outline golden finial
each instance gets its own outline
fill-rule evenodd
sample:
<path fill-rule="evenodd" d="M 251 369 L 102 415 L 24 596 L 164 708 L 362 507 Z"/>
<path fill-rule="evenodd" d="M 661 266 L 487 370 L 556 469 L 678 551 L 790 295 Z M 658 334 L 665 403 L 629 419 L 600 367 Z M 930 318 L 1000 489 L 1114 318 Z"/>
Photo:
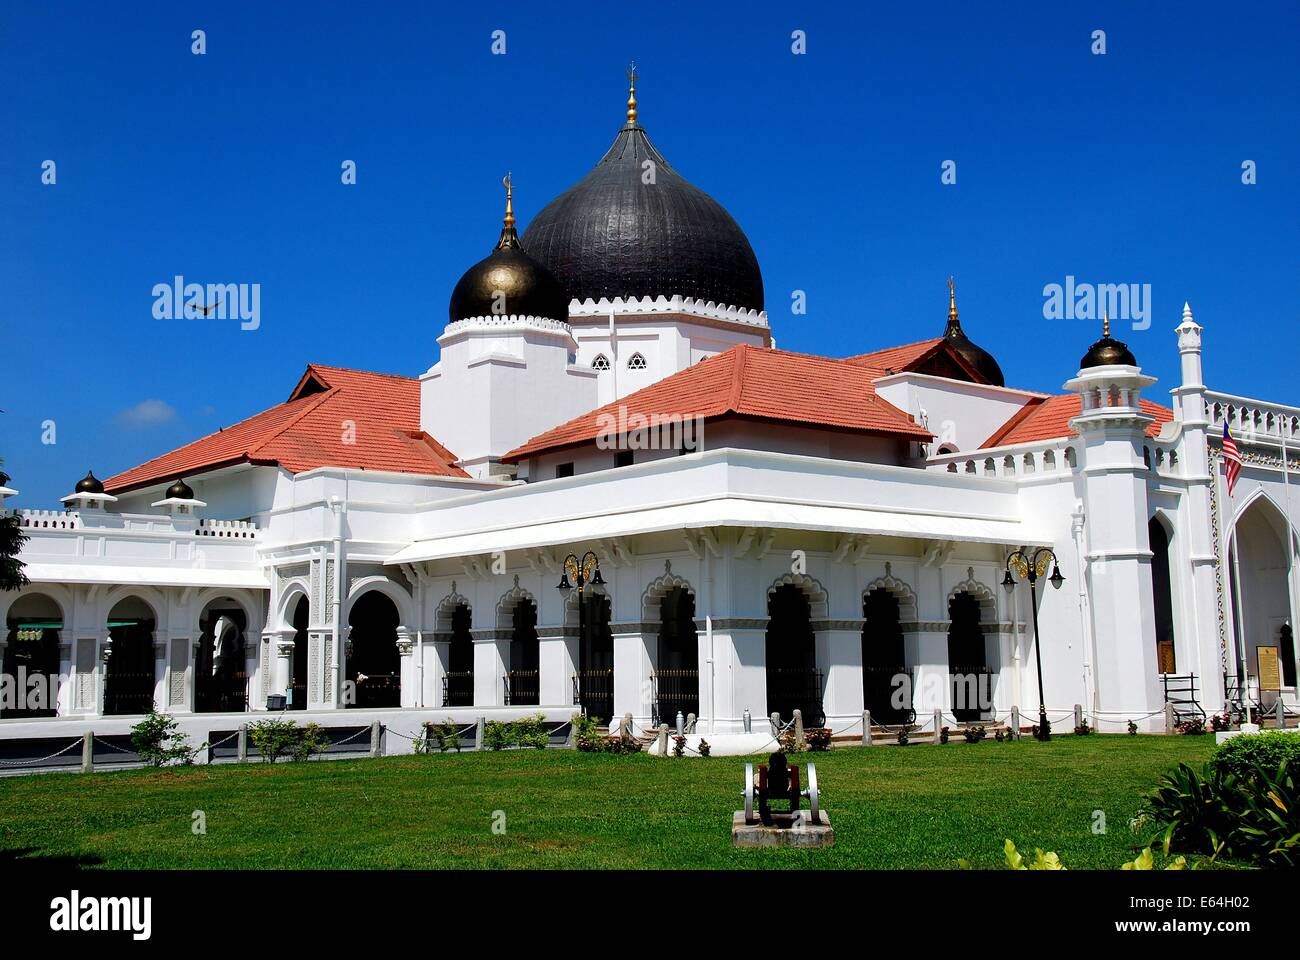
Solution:
<path fill-rule="evenodd" d="M 958 312 L 955 303 L 955 287 L 954 278 L 950 276 L 948 280 L 948 285 L 950 293 L 950 305 L 948 315 L 948 319 L 950 323 L 956 323 L 958 316 Z"/>
<path fill-rule="evenodd" d="M 504 226 L 511 229 L 515 223 L 515 219 L 512 207 L 512 188 L 511 173 L 508 172 L 502 182 L 506 190 L 506 207 L 504 219 Z"/>
<path fill-rule="evenodd" d="M 1110 328 L 1107 310 L 1103 310 L 1104 317 L 1103 322 L 1103 338 L 1110 338 Z"/>
<path fill-rule="evenodd" d="M 629 97 L 627 103 L 627 117 L 628 125 L 632 126 L 636 125 L 637 117 L 637 103 L 635 95 L 635 84 L 637 77 L 634 60 L 626 72 L 629 82 Z"/>

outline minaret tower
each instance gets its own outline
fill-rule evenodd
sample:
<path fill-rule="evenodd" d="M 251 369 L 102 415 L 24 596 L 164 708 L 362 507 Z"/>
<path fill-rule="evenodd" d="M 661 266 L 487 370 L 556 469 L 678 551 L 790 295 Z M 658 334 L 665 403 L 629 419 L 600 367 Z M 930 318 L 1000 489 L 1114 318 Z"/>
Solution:
<path fill-rule="evenodd" d="M 1143 373 L 1126 345 L 1110 336 L 1109 319 L 1105 319 L 1102 336 L 1083 357 L 1078 374 L 1064 387 L 1081 395 L 1081 413 L 1069 423 L 1082 439 L 1079 459 L 1088 542 L 1087 571 L 1096 646 L 1097 711 L 1110 720 L 1136 717 L 1160 710 L 1162 698 L 1159 682 L 1149 531 L 1148 470 L 1143 454 L 1146 429 L 1155 419 L 1141 409 L 1140 392 L 1157 381 Z M 1149 728 L 1159 727 L 1161 719 L 1145 721 Z"/>

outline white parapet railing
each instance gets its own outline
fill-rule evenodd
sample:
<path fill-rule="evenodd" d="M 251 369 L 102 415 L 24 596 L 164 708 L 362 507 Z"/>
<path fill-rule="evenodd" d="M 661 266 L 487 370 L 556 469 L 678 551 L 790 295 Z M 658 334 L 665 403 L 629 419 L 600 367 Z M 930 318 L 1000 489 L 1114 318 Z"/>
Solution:
<path fill-rule="evenodd" d="M 1221 435 L 1225 422 L 1238 441 L 1279 445 L 1285 440 L 1289 448 L 1300 442 L 1300 408 L 1232 395 L 1206 391 L 1205 395 L 1206 415 L 1211 422 L 1214 434 Z"/>

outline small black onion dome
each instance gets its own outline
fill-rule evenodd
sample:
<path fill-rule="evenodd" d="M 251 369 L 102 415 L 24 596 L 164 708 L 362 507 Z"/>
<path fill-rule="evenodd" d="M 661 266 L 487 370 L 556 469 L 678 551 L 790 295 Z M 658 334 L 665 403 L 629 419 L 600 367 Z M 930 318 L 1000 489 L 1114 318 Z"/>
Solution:
<path fill-rule="evenodd" d="M 102 482 L 95 478 L 92 471 L 88 471 L 87 476 L 78 482 L 74 490 L 75 494 L 104 494 L 104 489 Z"/>
<path fill-rule="evenodd" d="M 972 367 L 979 373 L 986 383 L 1000 387 L 1006 386 L 1004 375 L 992 354 L 972 342 L 967 336 L 959 323 L 955 300 L 955 288 L 951 278 L 949 282 L 950 296 L 950 305 L 944 338 L 963 358 Z"/>
<path fill-rule="evenodd" d="M 175 483 L 168 488 L 166 492 L 166 498 L 171 499 L 194 500 L 194 493 L 192 489 L 182 478 L 178 478 Z"/>
<path fill-rule="evenodd" d="M 9 482 L 11 478 L 6 472 L 0 471 L 0 487 L 7 487 Z"/>
<path fill-rule="evenodd" d="M 544 266 L 525 252 L 516 233 L 512 204 L 512 186 L 508 175 L 503 181 L 507 191 L 506 213 L 500 237 L 492 253 L 465 272 L 453 290 L 449 306 L 449 321 L 454 322 L 474 317 L 509 316 L 533 316 L 564 322 L 568 319 L 569 298 L 555 276 Z"/>
<path fill-rule="evenodd" d="M 1105 319 L 1103 329 L 1103 336 L 1091 346 L 1080 362 L 1080 370 L 1099 366 L 1118 365 L 1138 366 L 1136 359 L 1126 344 L 1111 337 L 1108 319 Z"/>

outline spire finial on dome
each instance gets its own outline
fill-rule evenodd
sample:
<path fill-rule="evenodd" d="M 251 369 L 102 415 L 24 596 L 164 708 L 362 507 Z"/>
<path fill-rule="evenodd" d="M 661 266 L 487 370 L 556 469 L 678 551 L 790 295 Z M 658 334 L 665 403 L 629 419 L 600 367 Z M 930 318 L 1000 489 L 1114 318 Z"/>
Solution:
<path fill-rule="evenodd" d="M 1105 309 L 1103 312 L 1103 338 L 1110 338 L 1110 327 L 1108 313 Z"/>
<path fill-rule="evenodd" d="M 512 185 L 511 174 L 509 171 L 502 181 L 506 191 L 506 206 L 504 218 L 504 227 L 508 229 L 513 228 L 515 223 L 515 219 L 512 206 Z"/>
<path fill-rule="evenodd" d="M 955 284 L 954 279 L 951 275 L 948 279 L 948 286 L 950 294 L 950 303 L 948 315 L 948 320 L 950 325 L 955 325 L 958 320 L 958 313 L 955 302 Z"/>
<path fill-rule="evenodd" d="M 637 103 L 635 95 L 635 84 L 637 77 L 635 64 L 632 60 L 626 73 L 629 81 L 629 95 L 627 103 L 627 124 L 630 128 L 637 125 Z"/>

